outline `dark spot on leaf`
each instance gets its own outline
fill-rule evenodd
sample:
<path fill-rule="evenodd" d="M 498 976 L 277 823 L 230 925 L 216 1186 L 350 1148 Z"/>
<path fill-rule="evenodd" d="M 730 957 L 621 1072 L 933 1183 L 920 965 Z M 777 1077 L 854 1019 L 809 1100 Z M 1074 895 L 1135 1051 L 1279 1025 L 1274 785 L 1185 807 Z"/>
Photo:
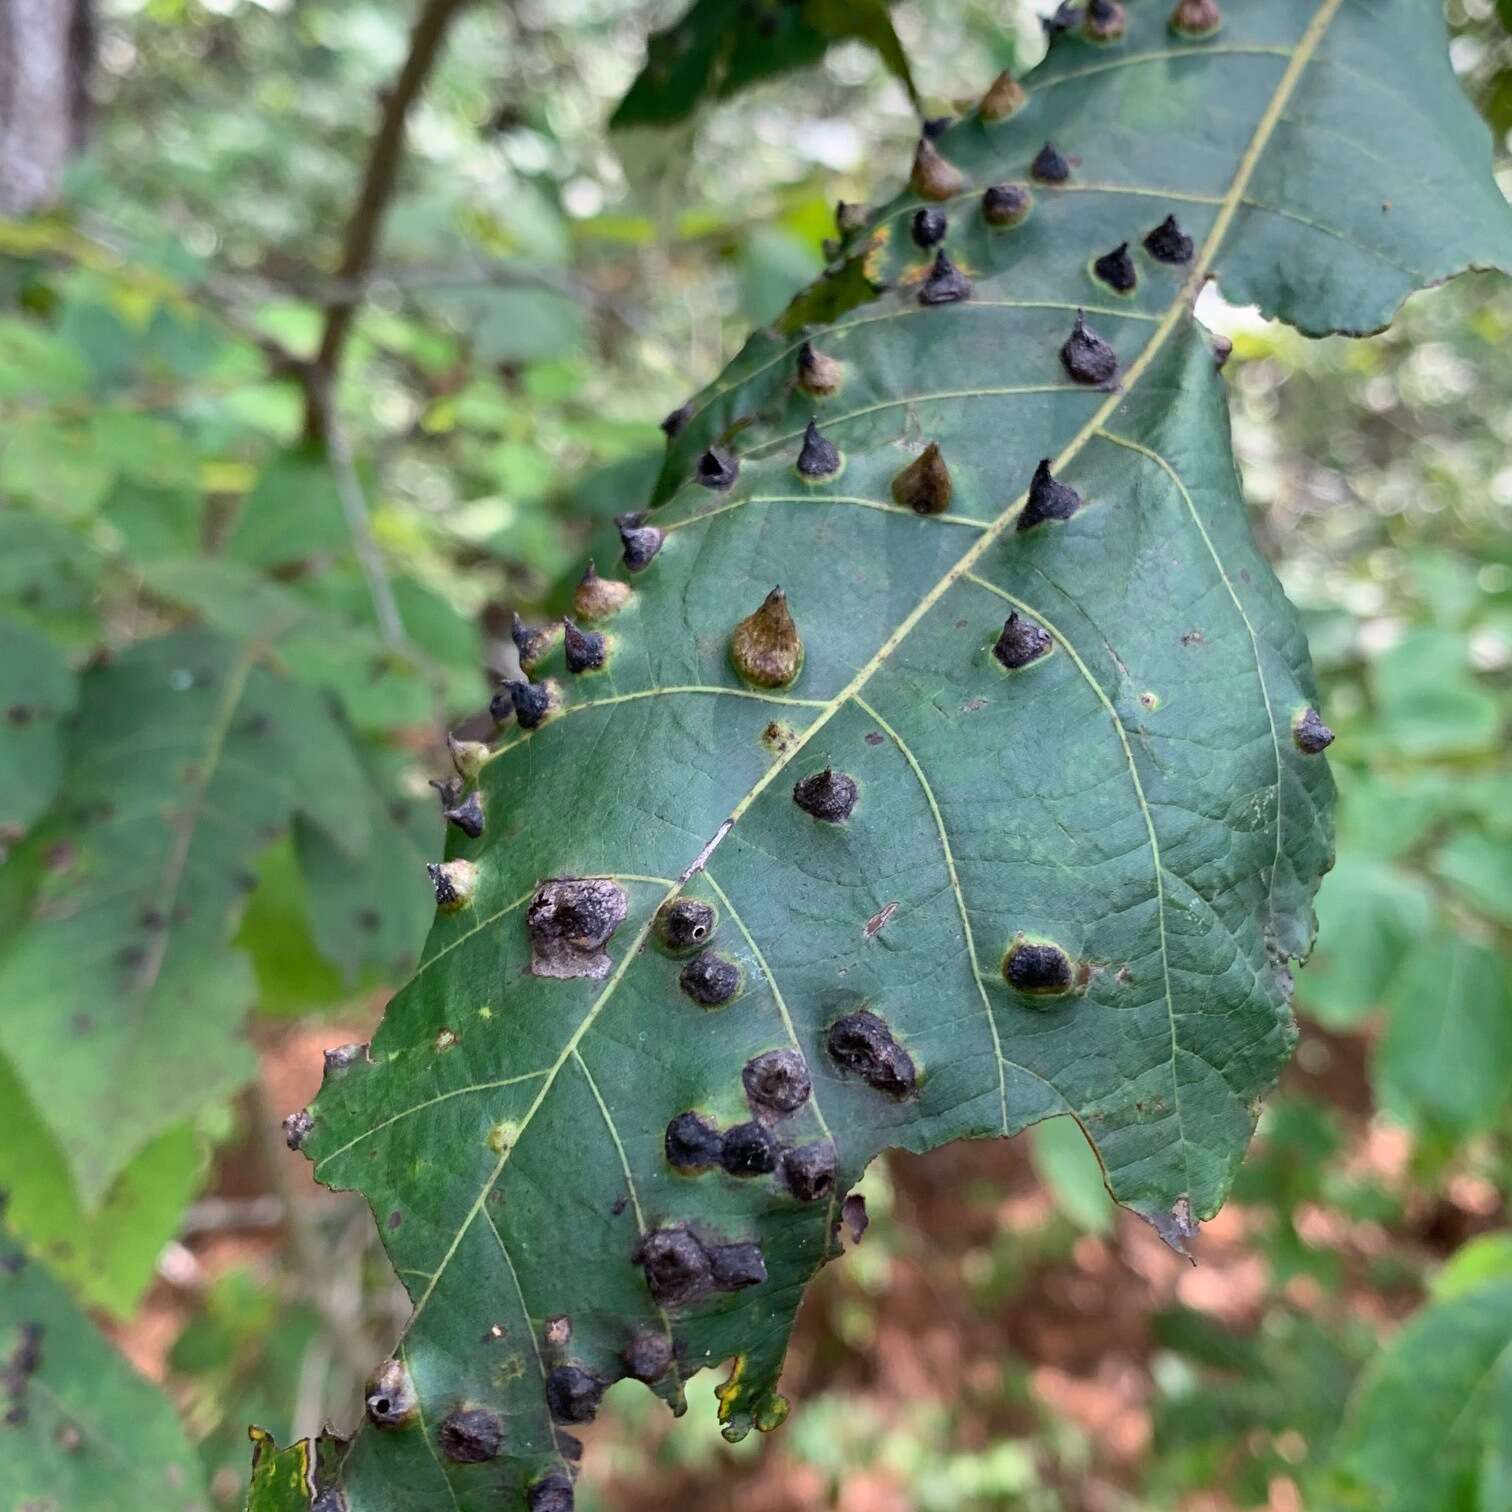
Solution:
<path fill-rule="evenodd" d="M 858 796 L 858 786 L 852 777 L 827 766 L 824 770 L 801 779 L 793 787 L 793 800 L 798 807 L 813 817 L 827 823 L 839 823 L 848 818 L 854 809 Z"/>
<path fill-rule="evenodd" d="M 368 1059 L 369 1047 L 367 1043 L 349 1043 L 323 1051 L 324 1072 L 328 1076 L 338 1076 L 350 1069 L 353 1065 Z"/>
<path fill-rule="evenodd" d="M 1014 183 L 1004 183 L 991 186 L 985 191 L 982 200 L 982 212 L 984 220 L 990 225 L 1002 229 L 1010 229 L 1023 223 L 1031 212 L 1033 204 L 1032 195 L 1025 186 Z"/>
<path fill-rule="evenodd" d="M 1113 348 L 1087 325 L 1083 312 L 1078 311 L 1072 332 L 1060 350 L 1061 362 L 1068 375 L 1076 382 L 1091 385 L 1104 385 L 1114 380 L 1118 370 L 1118 360 Z"/>
<path fill-rule="evenodd" d="M 531 1485 L 527 1493 L 527 1512 L 574 1512 L 574 1492 L 570 1479 L 562 1471 L 553 1471 Z"/>
<path fill-rule="evenodd" d="M 1015 942 L 1006 953 L 1003 963 L 1003 974 L 1010 985 L 1021 992 L 1034 995 L 1058 995 L 1070 992 L 1075 983 L 1075 972 L 1069 956 L 1059 946 L 1049 943 L 1021 940 Z"/>
<path fill-rule="evenodd" d="M 476 888 L 477 868 L 473 863 L 462 860 L 440 863 L 427 863 L 426 869 L 432 883 L 437 907 L 445 911 L 453 911 L 470 903 Z"/>
<path fill-rule="evenodd" d="M 386 1221 L 386 1227 L 391 1231 L 397 1230 L 402 1225 L 403 1219 L 403 1215 L 399 1210 L 395 1209 L 388 1214 Z"/>
<path fill-rule="evenodd" d="M 923 136 L 932 142 L 939 140 L 954 122 L 955 118 L 949 115 L 943 115 L 925 119 L 922 123 L 921 129 Z"/>
<path fill-rule="evenodd" d="M 557 628 L 555 624 L 537 628 L 527 627 L 517 612 L 511 612 L 511 638 L 516 648 L 521 666 L 526 672 L 549 651 L 556 638 Z"/>
<path fill-rule="evenodd" d="M 606 638 L 600 633 L 582 630 L 569 618 L 564 621 L 565 631 L 565 657 L 569 673 L 578 674 L 603 667 L 606 659 Z"/>
<path fill-rule="evenodd" d="M 949 506 L 953 490 L 951 475 L 937 443 L 930 442 L 920 455 L 898 472 L 892 480 L 891 491 L 894 501 L 922 515 L 934 515 L 944 512 Z"/>
<path fill-rule="evenodd" d="M 665 532 L 658 527 L 645 524 L 644 513 L 632 512 L 617 516 L 615 522 L 623 546 L 622 561 L 628 571 L 637 572 L 646 568 L 661 550 L 665 539 Z"/>
<path fill-rule="evenodd" d="M 1179 34 L 1193 40 L 1202 40 L 1215 34 L 1221 27 L 1222 17 L 1218 0 L 1179 0 L 1170 17 L 1170 27 Z"/>
<path fill-rule="evenodd" d="M 483 1408 L 463 1407 L 452 1412 L 440 1425 L 438 1436 L 441 1449 L 446 1458 L 459 1463 L 482 1463 L 497 1457 L 503 1442 L 503 1423 L 498 1415 Z"/>
<path fill-rule="evenodd" d="M 1214 334 L 1211 338 L 1211 345 L 1215 366 L 1220 371 L 1224 368 L 1233 350 L 1233 343 L 1231 339 L 1222 335 Z"/>
<path fill-rule="evenodd" d="M 668 1162 L 677 1170 L 692 1171 L 708 1169 L 721 1163 L 723 1150 L 723 1137 L 713 1125 L 696 1113 L 690 1111 L 679 1114 L 670 1121 L 665 1131 L 664 1146 Z"/>
<path fill-rule="evenodd" d="M 993 656 L 1008 670 L 1017 670 L 1042 657 L 1050 651 L 1053 639 L 1043 627 L 1013 611 L 1006 620 L 1001 633 L 993 648 Z"/>
<path fill-rule="evenodd" d="M 899 905 L 897 901 L 891 901 L 875 914 L 868 919 L 863 927 L 863 938 L 872 939 L 891 919 L 897 911 Z"/>
<path fill-rule="evenodd" d="M 1122 37 L 1126 29 L 1126 14 L 1120 0 L 1088 0 L 1083 19 L 1083 32 L 1091 40 L 1097 42 L 1110 42 Z"/>
<path fill-rule="evenodd" d="M 76 1454 L 84 1447 L 84 1434 L 78 1425 L 69 1421 L 64 1421 L 58 1425 L 54 1433 L 54 1441 L 60 1450 L 66 1454 Z"/>
<path fill-rule="evenodd" d="M 689 400 L 681 406 L 667 414 L 660 423 L 660 427 L 669 440 L 674 439 L 685 427 L 693 412 L 693 401 Z"/>
<path fill-rule="evenodd" d="M 916 1071 L 911 1057 L 895 1040 L 886 1022 L 866 1009 L 842 1017 L 831 1027 L 827 1042 L 830 1055 L 841 1068 L 856 1074 L 873 1089 L 898 1098 L 904 1097 L 915 1091 Z"/>
<path fill-rule="evenodd" d="M 554 703 L 552 686 L 545 682 L 515 680 L 506 683 L 505 689 L 519 726 L 529 731 L 539 726 L 552 711 Z"/>
<path fill-rule="evenodd" d="M 609 1383 L 601 1377 L 574 1365 L 561 1365 L 552 1370 L 547 1377 L 545 1389 L 548 1407 L 554 1422 L 576 1424 L 591 1422 L 596 1416 L 602 1396 Z"/>
<path fill-rule="evenodd" d="M 870 1223 L 864 1195 L 854 1192 L 847 1195 L 842 1204 L 842 1219 L 848 1231 L 853 1245 L 859 1243 Z"/>
<path fill-rule="evenodd" d="M 620 1195 L 611 1206 L 610 1210 L 611 1216 L 618 1217 L 623 1213 L 628 1205 L 628 1196 Z"/>
<path fill-rule="evenodd" d="M 756 1121 L 731 1127 L 724 1135 L 721 1153 L 721 1167 L 730 1175 L 745 1177 L 768 1174 L 775 1170 L 780 1153 L 780 1144 L 769 1130 Z"/>
<path fill-rule="evenodd" d="M 818 397 L 832 395 L 840 388 L 843 378 L 843 365 L 836 359 L 818 351 L 811 343 L 806 341 L 800 346 L 797 361 L 798 386 L 807 394 Z"/>
<path fill-rule="evenodd" d="M 829 1196 L 834 1189 L 835 1153 L 832 1143 L 826 1140 L 788 1149 L 782 1157 L 782 1173 L 789 1190 L 801 1201 L 815 1201 Z"/>
<path fill-rule="evenodd" d="M 455 826 L 471 838 L 478 838 L 484 832 L 485 820 L 483 805 L 480 791 L 474 789 L 467 797 L 465 801 L 444 811 L 444 817 L 448 823 Z"/>
<path fill-rule="evenodd" d="M 678 954 L 705 946 L 712 937 L 717 921 L 714 908 L 705 901 L 685 896 L 679 896 L 662 905 L 656 916 L 654 927 L 657 938 L 668 951 Z"/>
<path fill-rule="evenodd" d="M 920 248 L 926 250 L 934 247 L 944 240 L 948 230 L 948 219 L 941 211 L 926 207 L 916 211 L 911 222 L 911 233 L 914 243 Z"/>
<path fill-rule="evenodd" d="M 1032 480 L 1025 506 L 1018 518 L 1017 527 L 1018 531 L 1026 531 L 1046 521 L 1068 519 L 1082 506 L 1083 500 L 1076 490 L 1053 478 L 1049 458 L 1040 460 Z"/>
<path fill-rule="evenodd" d="M 365 1410 L 369 1422 L 379 1429 L 392 1430 L 406 1427 L 418 1417 L 419 1403 L 409 1372 L 400 1360 L 392 1358 L 380 1364 L 369 1379 L 365 1389 Z"/>
<path fill-rule="evenodd" d="M 705 1007 L 716 1007 L 728 1002 L 735 996 L 740 984 L 740 970 L 732 961 L 711 951 L 704 951 L 687 964 L 680 973 L 679 982 L 682 990 L 697 1003 Z"/>
<path fill-rule="evenodd" d="M 648 1383 L 660 1379 L 666 1372 L 672 1362 L 673 1350 L 671 1341 L 664 1332 L 641 1331 L 634 1335 L 624 1349 L 621 1357 L 627 1373 L 631 1378 Z"/>
<path fill-rule="evenodd" d="M 1128 242 L 1123 242 L 1109 252 L 1097 258 L 1093 264 L 1093 271 L 1096 277 L 1118 293 L 1130 293 L 1137 287 L 1137 273 L 1128 249 Z"/>
<path fill-rule="evenodd" d="M 1169 1212 L 1149 1215 L 1149 1220 L 1162 1240 L 1174 1251 L 1185 1258 L 1192 1259 L 1188 1241 L 1195 1238 L 1198 1232 L 1198 1224 L 1193 1220 L 1189 1198 L 1184 1195 L 1177 1198 Z"/>
<path fill-rule="evenodd" d="M 711 447 L 700 456 L 697 463 L 695 476 L 698 483 L 707 488 L 718 491 L 728 490 L 737 479 L 739 468 L 738 459 L 717 448 Z"/>
<path fill-rule="evenodd" d="M 35 711 L 29 706 L 19 703 L 11 705 L 7 711 L 7 721 L 17 727 L 24 727 L 29 724 L 35 715 Z"/>
<path fill-rule="evenodd" d="M 969 279 L 959 271 L 942 248 L 937 253 L 930 272 L 919 290 L 918 298 L 920 303 L 932 306 L 967 300 L 972 292 L 972 285 Z"/>
<path fill-rule="evenodd" d="M 644 1236 L 632 1258 L 643 1270 L 653 1298 L 662 1305 L 675 1306 L 695 1300 L 712 1285 L 711 1262 L 702 1245 L 683 1227 L 655 1229 Z"/>
<path fill-rule="evenodd" d="M 871 731 L 864 736 L 865 743 L 870 746 L 878 746 L 884 743 L 885 737 L 881 732 Z"/>
<path fill-rule="evenodd" d="M 1184 264 L 1191 261 L 1195 250 L 1193 240 L 1181 228 L 1174 215 L 1168 215 L 1161 223 L 1148 233 L 1144 240 L 1144 247 L 1151 257 L 1160 262 L 1168 264 Z"/>
<path fill-rule="evenodd" d="M 778 1049 L 763 1053 L 747 1063 L 742 1072 L 742 1082 L 749 1102 L 757 1113 L 788 1114 L 801 1107 L 811 1094 L 811 1078 L 803 1057 L 794 1049 Z"/>
<path fill-rule="evenodd" d="M 1306 754 L 1313 755 L 1319 754 L 1329 746 L 1335 738 L 1334 733 L 1322 720 L 1317 710 L 1308 705 L 1293 721 L 1293 738 L 1298 748 Z"/>
<path fill-rule="evenodd" d="M 1071 170 L 1069 162 L 1053 142 L 1047 141 L 1036 155 L 1031 166 L 1031 176 L 1042 182 L 1056 184 L 1065 182 L 1069 179 Z"/>
<path fill-rule="evenodd" d="M 796 469 L 801 478 L 814 481 L 830 478 L 840 471 L 842 461 L 840 451 L 820 432 L 816 419 L 810 418 L 796 463 Z"/>
<path fill-rule="evenodd" d="M 750 1242 L 709 1246 L 708 1253 L 712 1283 L 717 1290 L 732 1292 L 762 1283 L 768 1278 L 762 1253 L 758 1244 Z"/>
<path fill-rule="evenodd" d="M 573 879 L 565 877 L 543 883 L 527 908 L 525 921 L 532 948 L 531 973 L 539 977 L 566 979 L 585 977 L 598 980 L 608 974 L 611 962 L 603 948 L 627 916 L 628 900 L 622 887 L 606 878 Z"/>
<path fill-rule="evenodd" d="M 286 1117 L 282 1123 L 286 1144 L 291 1151 L 299 1151 L 313 1128 L 315 1120 L 308 1110 L 301 1110 Z"/>

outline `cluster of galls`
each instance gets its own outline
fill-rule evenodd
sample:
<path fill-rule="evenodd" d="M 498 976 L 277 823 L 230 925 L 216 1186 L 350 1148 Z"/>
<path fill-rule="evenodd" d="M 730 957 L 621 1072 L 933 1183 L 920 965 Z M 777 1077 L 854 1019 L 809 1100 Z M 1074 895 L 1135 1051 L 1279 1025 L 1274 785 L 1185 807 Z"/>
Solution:
<path fill-rule="evenodd" d="M 1052 41 L 1063 34 L 1079 29 L 1082 36 L 1093 43 L 1111 43 L 1122 39 L 1127 29 L 1127 14 L 1122 0 L 1063 0 L 1053 14 L 1045 19 L 1044 26 Z M 1169 27 L 1179 36 L 1193 41 L 1207 40 L 1221 28 L 1222 18 L 1218 0 L 1179 0 L 1169 18 Z"/>
<path fill-rule="evenodd" d="M 506 1422 L 501 1414 L 478 1404 L 461 1402 L 440 1421 L 435 1432 L 440 1455 L 451 1464 L 484 1464 L 497 1459 L 506 1447 Z M 393 1357 L 381 1364 L 369 1379 L 364 1396 L 367 1422 L 381 1432 L 395 1433 L 421 1426 L 420 1401 L 407 1367 Z M 554 1423 L 590 1422 L 609 1381 L 575 1366 L 562 1364 L 548 1374 L 545 1385 L 547 1404 Z M 565 1468 L 550 1470 L 533 1481 L 525 1493 L 528 1512 L 572 1512 L 574 1502 L 573 1477 Z M 553 1429 L 557 1452 L 563 1466 L 580 1459 L 582 1446 L 573 1436 Z M 633 1339 L 626 1349 L 627 1361 L 636 1346 Z"/>
<path fill-rule="evenodd" d="M 800 1109 L 811 1096 L 811 1078 L 802 1056 L 793 1049 L 775 1049 L 753 1058 L 742 1071 L 742 1081 L 754 1118 L 723 1131 L 693 1110 L 676 1115 L 668 1124 L 664 1139 L 665 1156 L 672 1168 L 689 1174 L 719 1168 L 730 1175 L 743 1178 L 769 1175 L 780 1170 L 783 1183 L 796 1198 L 806 1202 L 828 1197 L 834 1190 L 835 1152 L 829 1140 L 786 1146 L 773 1126 Z"/>

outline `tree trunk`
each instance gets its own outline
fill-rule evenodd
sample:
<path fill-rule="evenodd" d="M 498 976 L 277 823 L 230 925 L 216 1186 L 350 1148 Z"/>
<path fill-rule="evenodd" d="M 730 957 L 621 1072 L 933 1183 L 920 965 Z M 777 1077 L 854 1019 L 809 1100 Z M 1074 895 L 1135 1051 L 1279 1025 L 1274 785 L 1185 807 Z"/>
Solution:
<path fill-rule="evenodd" d="M 89 0 L 0 0 L 0 215 L 16 216 L 47 207 L 56 198 L 68 155 L 82 137 L 85 109 L 84 78 L 89 59 L 91 26 Z"/>

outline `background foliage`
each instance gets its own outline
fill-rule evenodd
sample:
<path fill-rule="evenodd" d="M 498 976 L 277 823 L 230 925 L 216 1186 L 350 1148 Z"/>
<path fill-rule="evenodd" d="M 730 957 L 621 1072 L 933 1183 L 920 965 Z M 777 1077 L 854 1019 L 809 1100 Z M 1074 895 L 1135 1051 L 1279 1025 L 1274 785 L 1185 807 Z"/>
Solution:
<path fill-rule="evenodd" d="M 182 1427 L 153 1407 L 154 1431 L 190 1441 L 185 1502 L 239 1504 L 252 1419 L 286 1439 L 355 1416 L 355 1385 L 403 1316 L 365 1211 L 316 1190 L 270 1128 L 315 1089 L 321 1046 L 366 1038 L 387 990 L 405 978 L 431 911 L 417 864 L 442 843 L 429 777 L 444 770 L 437 732 L 476 713 L 511 662 L 507 615 L 559 612 L 587 535 L 650 485 L 663 449 L 656 423 L 819 267 L 835 199 L 864 200 L 899 177 L 916 119 L 885 54 L 847 40 L 806 71 L 754 86 L 698 119 L 604 136 L 653 32 L 681 8 L 585 0 L 464 12 L 410 123 L 408 155 L 375 270 L 352 290 L 333 277 L 382 90 L 403 60 L 409 16 L 393 6 L 115 0 L 101 9 L 95 134 L 56 213 L 0 229 L 0 1104 L 13 1111 L 0 1152 L 7 1226 L 50 1310 L 82 1306 L 168 1393 Z M 1298 980 L 1305 1038 L 1229 1210 L 1188 1276 L 1110 1209 L 1074 1127 L 1055 1121 L 1014 1145 L 891 1160 L 867 1176 L 873 1228 L 809 1303 L 788 1380 L 803 1409 L 779 1436 L 727 1447 L 699 1409 L 674 1433 L 647 1394 L 613 1391 L 588 1452 L 584 1505 L 662 1505 L 1069 1508 L 1354 1505 L 1457 1443 L 1479 1446 L 1477 1506 L 1500 1506 L 1508 1395 L 1493 1368 L 1509 1337 L 1505 1216 L 1512 1079 L 1512 779 L 1504 760 L 1512 613 L 1506 285 L 1474 278 L 1414 300 L 1388 335 L 1314 344 L 1225 308 L 1203 311 L 1236 342 L 1228 372 L 1244 478 L 1261 540 L 1306 616 L 1337 739 L 1341 859 L 1320 897 L 1322 947 Z M 931 0 L 891 10 L 929 114 L 1021 61 L 1000 6 Z M 1456 66 L 1505 146 L 1512 119 L 1512 46 L 1494 5 L 1453 4 Z M 335 466 L 305 444 L 304 399 L 283 360 L 315 353 L 325 304 L 361 300 L 335 397 Z M 1396 1443 L 1374 1431 L 1432 1362 L 1451 1401 L 1488 1378 L 1471 1411 Z M 0 1352 L 16 1350 L 13 1295 L 0 1289 Z M 19 928 L 37 899 L 50 935 L 37 946 Z M 1401 1506 L 1458 1506 L 1465 1481 Z M 249 644 L 271 649 L 271 664 L 242 673 Z"/>

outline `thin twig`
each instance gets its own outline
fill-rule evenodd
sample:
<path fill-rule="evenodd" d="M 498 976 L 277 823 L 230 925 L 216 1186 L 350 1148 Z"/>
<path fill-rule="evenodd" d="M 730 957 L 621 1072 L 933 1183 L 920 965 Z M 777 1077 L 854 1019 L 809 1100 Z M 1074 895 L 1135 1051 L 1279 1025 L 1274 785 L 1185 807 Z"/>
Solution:
<path fill-rule="evenodd" d="M 424 0 L 410 36 L 409 52 L 392 87 L 384 94 L 379 128 L 373 140 L 358 200 L 347 228 L 337 280 L 355 287 L 365 279 L 377 247 L 383 218 L 396 184 L 408 114 L 438 57 L 451 22 L 467 0 Z M 328 307 L 323 333 L 306 388 L 306 433 L 317 442 L 327 439 L 331 388 L 356 309 L 357 298 L 349 294 L 334 299 Z"/>

